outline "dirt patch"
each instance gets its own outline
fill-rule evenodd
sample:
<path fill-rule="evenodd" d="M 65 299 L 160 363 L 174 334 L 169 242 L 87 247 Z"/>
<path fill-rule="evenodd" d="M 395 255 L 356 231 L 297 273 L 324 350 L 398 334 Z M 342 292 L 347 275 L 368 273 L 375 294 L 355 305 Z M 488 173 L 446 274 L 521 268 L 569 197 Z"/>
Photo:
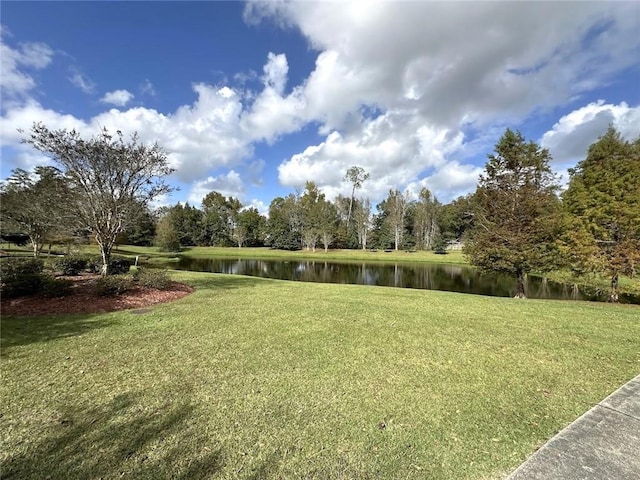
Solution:
<path fill-rule="evenodd" d="M 172 282 L 167 290 L 159 290 L 137 286 L 124 294 L 108 297 L 99 296 L 95 291 L 95 282 L 101 276 L 85 274 L 73 277 L 59 277 L 73 281 L 71 295 L 59 298 L 46 298 L 39 296 L 30 296 L 11 299 L 3 299 L 0 303 L 0 310 L 3 315 L 31 316 L 56 314 L 99 313 L 130 309 L 138 309 L 152 305 L 170 302 L 190 294 L 194 290 L 190 286 L 176 282 Z"/>

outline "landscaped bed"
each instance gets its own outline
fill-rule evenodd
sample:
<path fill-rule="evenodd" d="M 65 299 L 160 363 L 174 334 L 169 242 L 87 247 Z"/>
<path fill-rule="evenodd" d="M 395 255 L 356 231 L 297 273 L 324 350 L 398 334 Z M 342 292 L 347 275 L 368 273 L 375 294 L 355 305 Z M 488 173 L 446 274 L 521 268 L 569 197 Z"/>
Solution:
<path fill-rule="evenodd" d="M 195 287 L 193 294 L 166 304 L 108 313 L 2 318 L 2 431 L 0 447 L 3 478 L 500 478 L 512 470 L 549 437 L 640 371 L 640 309 L 634 306 L 482 297 L 442 292 L 345 285 L 296 283 L 237 276 L 174 272 L 173 279 Z"/>

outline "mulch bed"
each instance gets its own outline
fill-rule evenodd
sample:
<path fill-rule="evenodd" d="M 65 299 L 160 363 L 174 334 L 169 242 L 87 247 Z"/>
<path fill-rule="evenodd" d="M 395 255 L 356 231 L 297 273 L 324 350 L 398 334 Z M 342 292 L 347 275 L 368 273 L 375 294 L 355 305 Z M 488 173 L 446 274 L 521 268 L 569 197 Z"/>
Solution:
<path fill-rule="evenodd" d="M 31 316 L 56 314 L 99 313 L 146 307 L 152 305 L 169 302 L 183 297 L 190 294 L 194 289 L 190 286 L 173 281 L 167 290 L 158 290 L 150 288 L 137 286 L 121 295 L 106 297 L 97 295 L 95 291 L 95 282 L 101 276 L 93 274 L 84 274 L 79 276 L 59 277 L 73 281 L 72 291 L 70 295 L 58 298 L 47 298 L 39 296 L 29 296 L 12 299 L 3 299 L 0 303 L 0 312 L 4 315 Z"/>

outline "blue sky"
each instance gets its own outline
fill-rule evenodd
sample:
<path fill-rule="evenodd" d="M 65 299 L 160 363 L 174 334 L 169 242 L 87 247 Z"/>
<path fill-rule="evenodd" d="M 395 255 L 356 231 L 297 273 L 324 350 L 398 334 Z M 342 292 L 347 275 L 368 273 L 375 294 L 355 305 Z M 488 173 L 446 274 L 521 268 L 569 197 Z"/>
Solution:
<path fill-rule="evenodd" d="M 189 201 L 196 204 L 212 189 L 234 196 L 264 212 L 274 197 L 287 194 L 314 180 L 329 197 L 351 193 L 342 176 L 351 165 L 360 165 L 372 175 L 359 194 L 377 204 L 391 187 L 415 193 L 428 186 L 444 202 L 471 191 L 493 146 L 508 125 L 550 149 L 559 173 L 574 165 L 610 123 L 630 139 L 640 134 L 640 9 L 637 3 L 611 2 L 495 2 L 317 2 L 3 2 L 1 8 L 2 40 L 0 136 L 2 149 L 1 176 L 5 179 L 13 168 L 31 168 L 45 160 L 20 142 L 19 128 L 28 130 L 33 121 L 42 121 L 51 128 L 74 128 L 89 136 L 102 127 L 138 133 L 144 141 L 161 143 L 176 171 L 169 181 L 181 189 L 162 202 Z"/>

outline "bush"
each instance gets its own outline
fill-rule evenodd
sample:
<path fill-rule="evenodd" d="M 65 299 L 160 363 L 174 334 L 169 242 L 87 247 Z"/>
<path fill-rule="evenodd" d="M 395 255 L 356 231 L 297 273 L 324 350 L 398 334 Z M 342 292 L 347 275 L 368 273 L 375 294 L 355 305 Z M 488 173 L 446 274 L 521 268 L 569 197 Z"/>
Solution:
<path fill-rule="evenodd" d="M 41 294 L 47 297 L 62 297 L 67 295 L 71 293 L 71 288 L 73 284 L 70 280 L 62 279 L 57 279 L 50 277 L 42 277 Z"/>
<path fill-rule="evenodd" d="M 3 297 L 7 298 L 11 298 L 33 294 L 37 293 L 41 291 L 43 281 L 41 274 L 19 274 L 14 276 L 8 277 L 3 276 L 0 290 Z"/>
<path fill-rule="evenodd" d="M 59 272 L 63 275 L 72 276 L 78 275 L 82 271 L 86 269 L 89 263 L 89 257 L 85 256 L 72 255 L 69 255 L 53 260 L 52 267 L 55 272 Z"/>
<path fill-rule="evenodd" d="M 152 288 L 159 290 L 165 290 L 169 288 L 171 282 L 166 270 L 150 270 L 139 268 L 134 274 L 134 281 L 142 286 Z"/>
<path fill-rule="evenodd" d="M 35 274 L 42 273 L 44 266 L 44 262 L 41 258 L 27 257 L 9 257 L 0 263 L 0 273 L 4 278 L 6 275 L 31 274 Z"/>
<path fill-rule="evenodd" d="M 113 255 L 110 257 L 108 271 L 109 275 L 116 275 L 128 273 L 133 262 L 130 258 Z M 102 265 L 102 256 L 90 256 L 87 262 L 87 266 L 88 270 L 94 273 L 101 273 Z"/>
<path fill-rule="evenodd" d="M 134 262 L 130 259 L 125 257 L 115 256 L 111 256 L 109 264 L 109 275 L 116 275 L 128 273 L 130 269 Z"/>
<path fill-rule="evenodd" d="M 33 294 L 40 292 L 42 288 L 43 280 L 42 272 L 44 267 L 44 263 L 41 259 L 33 258 L 21 258 L 11 257 L 0 263 L 0 291 L 3 297 L 10 298 Z"/>
<path fill-rule="evenodd" d="M 113 296 L 122 294 L 133 288 L 134 284 L 133 278 L 128 275 L 111 275 L 109 276 L 99 278 L 96 283 L 96 293 L 101 296 Z"/>

